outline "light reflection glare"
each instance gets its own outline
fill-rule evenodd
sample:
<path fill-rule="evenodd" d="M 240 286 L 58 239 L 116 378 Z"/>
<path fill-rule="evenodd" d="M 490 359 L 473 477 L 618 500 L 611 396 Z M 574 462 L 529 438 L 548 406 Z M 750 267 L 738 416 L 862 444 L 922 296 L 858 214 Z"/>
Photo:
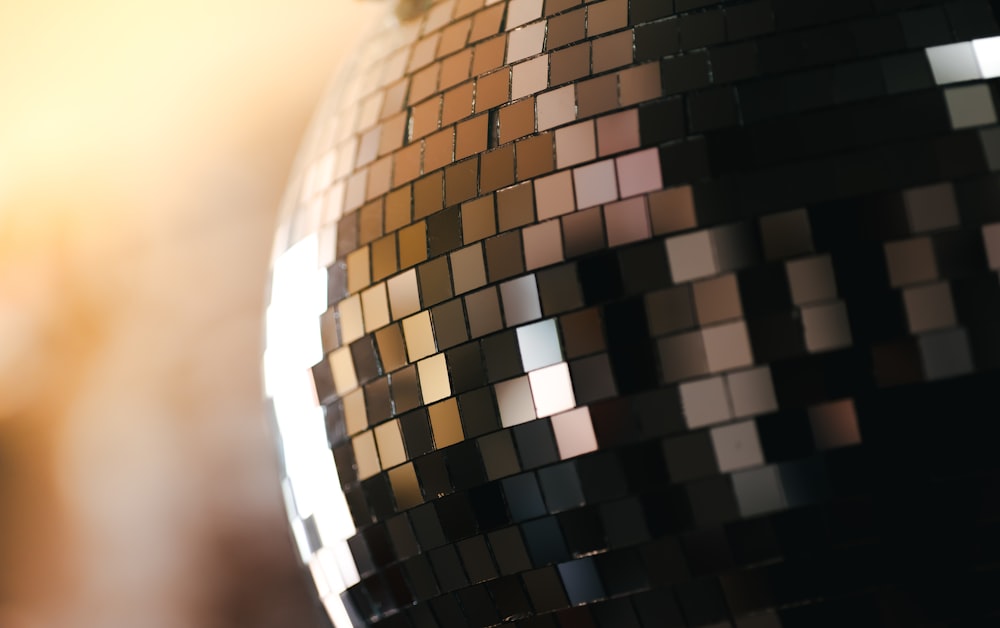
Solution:
<path fill-rule="evenodd" d="M 264 352 L 265 393 L 272 399 L 276 426 L 280 436 L 286 480 L 283 485 L 286 506 L 295 541 L 304 563 L 309 564 L 317 582 L 325 582 L 323 600 L 333 618 L 340 618 L 349 625 L 348 612 L 339 596 L 335 592 L 359 582 L 359 575 L 346 541 L 356 532 L 344 495 L 327 487 L 340 485 L 334 459 L 328 444 L 324 411 L 320 406 L 310 368 L 324 358 L 318 318 L 327 307 L 327 276 L 320 263 L 318 237 L 311 235 L 291 247 L 276 259 L 273 266 L 271 300 L 266 313 L 266 348 Z M 322 546 L 313 554 L 303 520 L 312 515 Z"/>

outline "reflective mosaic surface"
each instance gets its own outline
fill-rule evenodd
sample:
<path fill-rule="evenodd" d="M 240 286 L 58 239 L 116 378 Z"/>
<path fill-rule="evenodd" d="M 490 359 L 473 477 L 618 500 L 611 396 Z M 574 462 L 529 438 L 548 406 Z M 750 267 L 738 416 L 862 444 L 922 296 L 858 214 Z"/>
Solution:
<path fill-rule="evenodd" d="M 847 626 L 984 626 L 1000 620 L 1000 407 L 1000 128 L 997 124 L 1000 31 L 991 2 L 898 0 L 442 0 L 417 18 L 374 35 L 321 106 L 289 191 L 273 264 L 265 359 L 267 390 L 282 443 L 290 524 L 321 599 L 336 626 L 698 626 L 752 628 Z"/>

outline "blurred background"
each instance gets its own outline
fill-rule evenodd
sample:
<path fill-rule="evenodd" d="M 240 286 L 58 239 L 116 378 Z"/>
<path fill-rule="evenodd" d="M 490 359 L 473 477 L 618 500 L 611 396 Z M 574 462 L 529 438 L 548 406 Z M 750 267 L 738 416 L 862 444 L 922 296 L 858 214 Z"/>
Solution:
<path fill-rule="evenodd" d="M 234 0 L 154 2 L 150 0 L 0 1 L 0 627 L 114 628 L 287 627 L 316 625 L 309 595 L 295 564 L 280 502 L 275 456 L 262 410 L 260 367 L 264 289 L 277 206 L 305 125 L 331 73 L 383 10 L 379 3 L 347 0 Z"/>

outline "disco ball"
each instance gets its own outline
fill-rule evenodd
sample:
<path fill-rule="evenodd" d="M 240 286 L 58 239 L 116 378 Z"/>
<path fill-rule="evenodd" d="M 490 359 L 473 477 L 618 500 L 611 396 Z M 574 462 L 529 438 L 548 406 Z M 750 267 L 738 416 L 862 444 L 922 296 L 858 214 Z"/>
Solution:
<path fill-rule="evenodd" d="M 266 390 L 281 448 L 284 491 L 293 537 L 328 615 L 336 626 L 733 627 L 1000 626 L 1000 130 L 997 117 L 1000 40 L 995 3 L 978 0 L 438 0 L 402 22 L 387 18 L 325 98 L 301 152 L 284 204 L 272 266 L 264 363 Z"/>

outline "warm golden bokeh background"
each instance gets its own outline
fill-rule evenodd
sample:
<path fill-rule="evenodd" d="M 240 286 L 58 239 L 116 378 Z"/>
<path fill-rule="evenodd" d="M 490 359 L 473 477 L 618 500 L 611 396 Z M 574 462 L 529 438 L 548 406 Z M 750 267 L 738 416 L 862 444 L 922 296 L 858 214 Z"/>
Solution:
<path fill-rule="evenodd" d="M 283 527 L 274 457 L 262 410 L 258 361 L 261 352 L 263 293 L 276 208 L 305 124 L 330 73 L 383 10 L 379 4 L 340 0 L 235 0 L 154 2 L 150 0 L 36 0 L 0 2 L 0 626 L 7 628 L 111 628 L 292 627 L 312 625 L 312 612 Z"/>

